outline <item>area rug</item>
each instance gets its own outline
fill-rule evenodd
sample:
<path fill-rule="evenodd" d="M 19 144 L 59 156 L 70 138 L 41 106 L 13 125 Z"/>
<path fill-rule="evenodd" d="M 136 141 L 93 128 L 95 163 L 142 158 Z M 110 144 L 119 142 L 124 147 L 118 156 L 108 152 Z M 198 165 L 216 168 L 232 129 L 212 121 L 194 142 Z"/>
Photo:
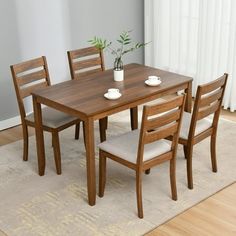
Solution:
<path fill-rule="evenodd" d="M 41 177 L 37 175 L 37 167 L 35 137 L 30 138 L 29 162 L 22 162 L 22 141 L 0 147 L 0 229 L 10 236 L 18 235 L 29 236 L 46 235 L 50 236 L 61 235 L 108 235 L 142 235 L 228 185 L 236 180 L 236 155 L 236 123 L 226 121 L 221 119 L 219 125 L 219 129 L 217 143 L 218 173 L 212 173 L 211 168 L 209 143 L 208 139 L 194 147 L 193 164 L 194 190 L 188 190 L 186 182 L 186 167 L 182 147 L 179 146 L 177 158 L 177 179 L 178 201 L 171 201 L 169 178 L 169 163 L 164 164 L 152 169 L 150 175 L 143 175 L 143 194 L 144 216 L 142 220 L 137 217 L 135 186 L 135 177 L 133 171 L 111 161 L 107 165 L 107 183 L 104 198 L 97 197 L 96 205 L 92 207 L 87 204 L 86 171 L 86 162 L 82 134 L 79 141 L 74 140 L 74 127 L 61 132 L 60 137 L 62 160 L 62 175 L 58 176 L 55 172 L 50 134 L 45 135 L 46 151 L 46 169 L 45 176 Z M 130 129 L 129 114 L 125 112 L 109 117 L 108 137 L 125 132 Z M 98 128 L 96 123 L 96 143 L 99 139 Z M 98 159 L 96 159 L 96 167 L 98 167 Z"/>

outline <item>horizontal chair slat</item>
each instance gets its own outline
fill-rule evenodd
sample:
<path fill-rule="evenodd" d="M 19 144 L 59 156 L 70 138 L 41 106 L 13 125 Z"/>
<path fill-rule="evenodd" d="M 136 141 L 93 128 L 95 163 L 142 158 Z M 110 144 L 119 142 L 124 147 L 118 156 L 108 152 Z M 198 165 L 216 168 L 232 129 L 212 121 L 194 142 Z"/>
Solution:
<path fill-rule="evenodd" d="M 160 107 L 158 104 L 156 106 L 152 106 L 152 107 L 147 106 L 147 115 L 150 116 L 166 112 L 166 111 L 170 111 L 170 110 L 175 108 L 181 105 L 182 105 L 184 97 L 183 96 L 179 96 L 177 99 L 175 98 L 165 102 L 164 101 Z M 173 103 L 173 100 L 175 100 L 175 103 Z"/>
<path fill-rule="evenodd" d="M 44 82 L 42 82 L 28 87 L 21 90 L 20 93 L 22 98 L 24 98 L 32 94 L 30 93 L 34 90 L 46 87 L 48 86 L 46 81 Z"/>
<path fill-rule="evenodd" d="M 165 127 L 161 129 L 152 131 L 153 132 L 146 132 L 145 135 L 144 141 L 146 144 L 149 143 L 154 142 L 154 141 L 162 139 L 172 135 L 176 132 L 178 127 L 178 123 L 176 122 L 172 124 L 171 124 L 167 127 Z"/>
<path fill-rule="evenodd" d="M 179 119 L 180 117 L 181 111 L 179 110 L 174 110 L 161 116 L 156 118 L 150 119 L 147 121 L 146 128 L 148 130 L 158 128 L 162 126 L 166 125 Z"/>
<path fill-rule="evenodd" d="M 211 92 L 224 85 L 225 81 L 226 77 L 226 75 L 224 75 L 219 78 L 213 83 L 206 84 L 203 86 L 200 85 L 201 93 L 203 95 L 207 93 Z M 225 78 L 225 79 L 221 79 L 224 78 Z"/>
<path fill-rule="evenodd" d="M 96 66 L 100 66 L 101 68 L 101 59 L 98 57 L 94 58 L 93 58 L 86 60 L 75 62 L 73 64 L 73 68 L 75 71 L 78 70 L 84 69 Z"/>
<path fill-rule="evenodd" d="M 98 55 L 100 52 L 100 50 L 95 47 L 90 47 L 88 48 L 80 49 L 72 51 L 69 52 L 70 55 L 72 59 L 74 59 L 83 57 L 93 55 L 97 53 Z"/>
<path fill-rule="evenodd" d="M 209 106 L 202 109 L 198 112 L 197 119 L 198 120 L 202 119 L 208 116 L 213 113 L 218 109 L 219 109 L 219 106 L 220 102 L 218 101 L 213 104 Z"/>
<path fill-rule="evenodd" d="M 201 98 L 200 105 L 200 107 L 203 107 L 209 105 L 215 101 L 219 100 L 221 98 L 223 91 L 222 87 L 221 89 L 220 89 L 216 91 L 211 94 L 210 94 L 205 97 Z"/>
<path fill-rule="evenodd" d="M 32 82 L 46 78 L 46 74 L 45 70 L 41 70 L 36 72 L 35 72 L 27 74 L 28 75 L 21 76 L 17 78 L 18 85 L 20 86 L 25 85 Z"/>
<path fill-rule="evenodd" d="M 213 127 L 211 127 L 206 130 L 202 132 L 196 136 L 194 138 L 193 143 L 196 144 L 203 140 L 204 139 L 208 137 L 212 134 L 213 130 Z"/>
<path fill-rule="evenodd" d="M 172 151 L 170 151 L 162 155 L 157 158 L 151 159 L 147 161 L 144 162 L 143 166 L 143 170 L 146 170 L 154 166 L 155 165 L 157 165 L 169 160 L 172 158 Z"/>
<path fill-rule="evenodd" d="M 15 73 L 18 74 L 26 71 L 29 70 L 39 67 L 44 66 L 44 62 L 43 57 L 35 59 L 32 60 L 17 64 L 13 66 Z"/>
<path fill-rule="evenodd" d="M 74 74 L 77 75 L 78 75 L 79 78 L 85 76 L 99 72 L 103 71 L 102 70 L 101 68 L 96 68 L 98 69 L 95 69 L 83 72 Z"/>

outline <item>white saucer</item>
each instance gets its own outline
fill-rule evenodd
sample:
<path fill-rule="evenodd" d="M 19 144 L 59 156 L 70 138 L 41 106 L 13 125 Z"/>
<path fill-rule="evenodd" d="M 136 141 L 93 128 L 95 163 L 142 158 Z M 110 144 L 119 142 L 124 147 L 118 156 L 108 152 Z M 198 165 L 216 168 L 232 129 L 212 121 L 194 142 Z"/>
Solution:
<path fill-rule="evenodd" d="M 147 84 L 149 86 L 157 86 L 161 84 L 161 80 L 157 80 L 157 82 L 153 83 L 152 82 L 151 84 L 149 80 L 145 80 L 145 84 Z"/>
<path fill-rule="evenodd" d="M 119 94 L 115 97 L 110 97 L 107 92 L 106 94 L 105 92 L 104 96 L 105 98 L 111 100 L 115 100 L 121 97 L 123 95 L 121 93 L 117 93 Z"/>

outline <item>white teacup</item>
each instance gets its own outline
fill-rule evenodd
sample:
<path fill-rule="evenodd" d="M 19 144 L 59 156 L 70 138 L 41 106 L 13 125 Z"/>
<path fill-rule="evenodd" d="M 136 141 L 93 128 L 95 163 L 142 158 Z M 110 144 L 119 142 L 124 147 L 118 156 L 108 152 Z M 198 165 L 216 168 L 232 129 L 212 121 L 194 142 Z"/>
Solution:
<path fill-rule="evenodd" d="M 151 84 L 155 84 L 159 82 L 160 81 L 160 77 L 152 75 L 153 76 L 148 76 L 148 80 Z"/>
<path fill-rule="evenodd" d="M 116 88 L 111 88 L 109 89 L 108 90 L 108 95 L 110 98 L 114 98 L 119 96 L 120 94 L 120 90 Z"/>

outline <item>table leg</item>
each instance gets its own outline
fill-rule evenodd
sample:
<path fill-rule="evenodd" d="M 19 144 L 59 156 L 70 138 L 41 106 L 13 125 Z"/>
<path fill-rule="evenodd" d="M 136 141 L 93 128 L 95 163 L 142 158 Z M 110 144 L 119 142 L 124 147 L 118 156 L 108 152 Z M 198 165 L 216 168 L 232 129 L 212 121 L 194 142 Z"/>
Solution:
<path fill-rule="evenodd" d="M 36 140 L 37 148 L 38 166 L 38 172 L 40 176 L 43 176 L 45 172 L 45 154 L 44 141 L 43 132 L 42 121 L 42 117 L 41 104 L 37 102 L 37 98 L 33 96 L 33 104 L 35 120 L 35 126 Z"/>
<path fill-rule="evenodd" d="M 108 117 L 103 117 L 105 118 L 99 119 L 99 123 L 100 137 L 100 141 L 102 142 L 106 140 L 106 132 L 108 120 Z"/>
<path fill-rule="evenodd" d="M 95 164 L 95 160 L 94 141 L 94 122 L 92 118 L 88 118 L 84 123 L 85 123 L 85 131 L 86 135 L 85 139 L 86 147 L 86 155 L 87 175 L 87 182 L 88 200 L 88 204 L 92 206 L 96 204 L 96 189 Z"/>
<path fill-rule="evenodd" d="M 192 82 L 190 82 L 189 81 L 188 86 L 185 90 L 186 95 L 185 110 L 187 112 L 191 113 L 192 105 Z"/>
<path fill-rule="evenodd" d="M 138 129 L 138 108 L 137 106 L 132 108 L 130 110 L 131 128 L 133 130 Z"/>

